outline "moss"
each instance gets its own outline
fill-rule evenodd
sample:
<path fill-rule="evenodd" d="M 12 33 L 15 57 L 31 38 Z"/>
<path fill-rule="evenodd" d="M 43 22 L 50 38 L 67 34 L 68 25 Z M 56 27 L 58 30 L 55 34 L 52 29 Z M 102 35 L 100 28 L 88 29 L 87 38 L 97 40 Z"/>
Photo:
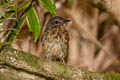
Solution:
<path fill-rule="evenodd" d="M 57 73 L 62 76 L 63 76 L 65 80 L 69 80 L 68 79 L 70 75 L 69 70 L 70 72 L 70 66 L 69 68 L 66 64 L 65 66 L 62 62 L 57 62 L 57 64 L 59 67 L 59 72 L 60 72 L 62 73 Z"/>
<path fill-rule="evenodd" d="M 102 79 L 103 75 L 102 77 L 102 74 L 92 72 L 88 71 L 84 71 L 84 73 L 87 75 L 85 77 L 90 80 L 97 79 Z"/>
<path fill-rule="evenodd" d="M 104 77 L 105 75 L 106 80 L 120 80 L 120 74 L 115 74 L 107 73 L 103 73 Z"/>
<path fill-rule="evenodd" d="M 120 80 L 120 75 L 118 74 L 104 73 L 100 73 L 87 71 L 82 71 L 87 75 L 85 77 L 90 80 L 96 79 L 97 80 L 103 79 L 106 80 Z"/>
<path fill-rule="evenodd" d="M 9 54 L 10 56 L 12 56 L 17 59 L 16 60 L 18 60 L 18 62 L 19 62 L 19 59 L 20 61 L 23 61 L 27 63 L 27 65 L 29 65 L 36 68 L 39 68 L 40 67 L 40 63 L 38 62 L 38 57 L 37 56 L 35 56 L 22 51 L 16 50 L 17 49 L 7 48 L 7 50 L 4 50 L 4 52 L 2 52 L 2 55 L 4 56 L 4 55 L 8 55 Z M 9 49 L 9 52 L 7 52 L 8 50 Z M 39 66 L 38 63 L 39 63 Z M 7 51 L 5 52 L 5 51 Z M 7 52 L 7 54 L 6 53 Z M 19 63 L 18 64 L 19 64 Z"/>
<path fill-rule="evenodd" d="M 51 72 L 54 76 L 51 77 L 55 78 L 57 76 L 66 80 L 70 80 L 69 77 L 70 79 L 74 72 L 75 77 L 76 75 L 80 74 L 82 75 L 82 79 L 85 80 L 120 80 L 120 76 L 119 74 L 103 73 L 92 72 L 84 70 L 79 69 L 80 68 L 76 67 L 71 66 L 73 67 L 66 66 L 62 63 L 60 62 L 52 61 L 46 62 L 48 61 L 44 61 L 44 63 L 38 61 L 40 61 L 38 57 L 35 56 L 22 51 L 17 50 L 8 48 L 8 49 L 1 50 L 3 51 L 0 54 L 0 59 L 1 63 L 3 63 L 10 66 L 14 67 L 14 66 L 18 68 L 23 68 L 23 70 L 25 69 L 24 66 L 29 68 L 26 68 L 26 73 L 28 69 L 29 71 L 30 69 L 30 73 L 32 68 L 34 74 L 34 71 L 36 74 L 36 72 L 40 73 L 40 72 L 44 71 L 42 75 L 45 74 L 49 75 L 50 78 L 51 76 Z M 77 74 L 76 71 L 79 71 L 80 70 L 81 73 L 79 73 Z M 19 65 L 21 66 L 23 67 L 18 67 L 20 66 L 18 65 L 15 64 L 21 64 Z M 44 69 L 46 68 L 46 70 L 42 70 Z M 23 62 L 22 64 L 20 63 Z M 9 49 L 11 50 L 8 50 Z M 14 63 L 15 62 L 17 63 Z M 26 64 L 23 64 L 24 63 Z"/>
<path fill-rule="evenodd" d="M 66 80 L 69 80 L 66 78 L 69 78 L 70 74 L 70 67 L 66 66 L 65 66 L 64 70 L 65 68 L 65 75 L 64 73 Z"/>
<path fill-rule="evenodd" d="M 30 65 L 34 67 L 39 68 L 40 66 L 38 64 L 38 57 L 34 56 L 30 54 L 28 54 L 24 52 L 24 55 L 22 51 L 22 54 L 21 51 L 18 55 L 20 60 L 22 59 L 24 61 L 28 62 L 29 64 Z"/>
<path fill-rule="evenodd" d="M 62 68 L 66 67 L 65 66 L 62 62 L 57 62 L 57 65 L 61 67 Z"/>

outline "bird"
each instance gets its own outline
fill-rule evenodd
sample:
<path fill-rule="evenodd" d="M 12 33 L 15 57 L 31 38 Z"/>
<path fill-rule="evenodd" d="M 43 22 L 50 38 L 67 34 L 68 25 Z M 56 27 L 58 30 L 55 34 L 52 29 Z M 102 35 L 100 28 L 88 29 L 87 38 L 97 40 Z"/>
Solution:
<path fill-rule="evenodd" d="M 48 22 L 46 26 L 44 31 L 43 31 L 41 35 L 42 51 L 42 55 L 43 59 L 46 59 L 52 61 L 62 61 L 64 65 L 65 63 L 65 59 L 68 54 L 69 48 L 69 35 L 65 27 L 66 27 L 66 23 L 70 22 L 71 20 L 64 19 L 64 18 L 59 16 L 55 16 L 51 18 Z"/>

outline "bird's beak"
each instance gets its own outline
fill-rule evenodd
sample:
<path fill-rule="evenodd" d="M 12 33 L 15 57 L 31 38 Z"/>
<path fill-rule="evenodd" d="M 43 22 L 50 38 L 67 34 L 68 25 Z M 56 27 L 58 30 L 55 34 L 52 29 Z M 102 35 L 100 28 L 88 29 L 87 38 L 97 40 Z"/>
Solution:
<path fill-rule="evenodd" d="M 64 23 L 67 23 L 71 21 L 72 20 L 65 20 Z"/>

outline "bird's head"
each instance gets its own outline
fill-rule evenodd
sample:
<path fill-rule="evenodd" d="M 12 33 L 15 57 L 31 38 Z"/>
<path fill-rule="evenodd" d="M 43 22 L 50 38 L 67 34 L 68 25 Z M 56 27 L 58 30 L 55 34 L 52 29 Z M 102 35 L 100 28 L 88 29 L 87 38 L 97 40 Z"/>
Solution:
<path fill-rule="evenodd" d="M 71 21 L 72 20 L 67 20 L 59 16 L 56 16 L 52 18 L 48 21 L 48 23 L 46 27 L 49 28 L 58 27 L 63 25 Z"/>

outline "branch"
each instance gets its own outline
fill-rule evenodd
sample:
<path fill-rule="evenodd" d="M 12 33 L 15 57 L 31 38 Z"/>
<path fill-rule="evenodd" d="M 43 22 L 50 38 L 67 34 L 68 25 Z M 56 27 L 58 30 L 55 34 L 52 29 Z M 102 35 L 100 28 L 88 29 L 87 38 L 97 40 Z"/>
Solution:
<path fill-rule="evenodd" d="M 1 51 L 0 56 L 0 64 L 2 65 L 6 65 L 11 68 L 11 67 L 15 69 L 19 69 L 20 70 L 34 75 L 41 76 L 41 75 L 47 78 L 49 78 L 57 80 L 63 80 L 61 79 L 66 80 L 64 79 L 69 80 L 120 80 L 120 75 L 118 74 L 101 73 L 91 72 L 85 70 L 81 70 L 79 67 L 73 66 L 65 66 L 61 63 L 56 61 L 42 61 L 37 57 L 35 56 L 22 51 L 16 50 L 12 48 L 5 48 Z"/>
<path fill-rule="evenodd" d="M 120 12 L 119 14 L 120 10 L 120 0 L 113 0 L 115 1 L 111 0 L 88 0 L 93 6 L 103 10 L 109 12 L 117 19 L 119 24 L 120 24 Z"/>
<path fill-rule="evenodd" d="M 8 69 L 8 68 L 0 68 L 0 80 L 43 80 L 41 77 L 38 77 L 38 76 L 32 75 L 25 72 L 22 72 L 22 71 L 16 71 L 14 69 L 10 69 L 10 68 Z M 2 66 L 1 66 L 2 67 Z M 10 69 L 10 70 L 9 69 Z"/>

